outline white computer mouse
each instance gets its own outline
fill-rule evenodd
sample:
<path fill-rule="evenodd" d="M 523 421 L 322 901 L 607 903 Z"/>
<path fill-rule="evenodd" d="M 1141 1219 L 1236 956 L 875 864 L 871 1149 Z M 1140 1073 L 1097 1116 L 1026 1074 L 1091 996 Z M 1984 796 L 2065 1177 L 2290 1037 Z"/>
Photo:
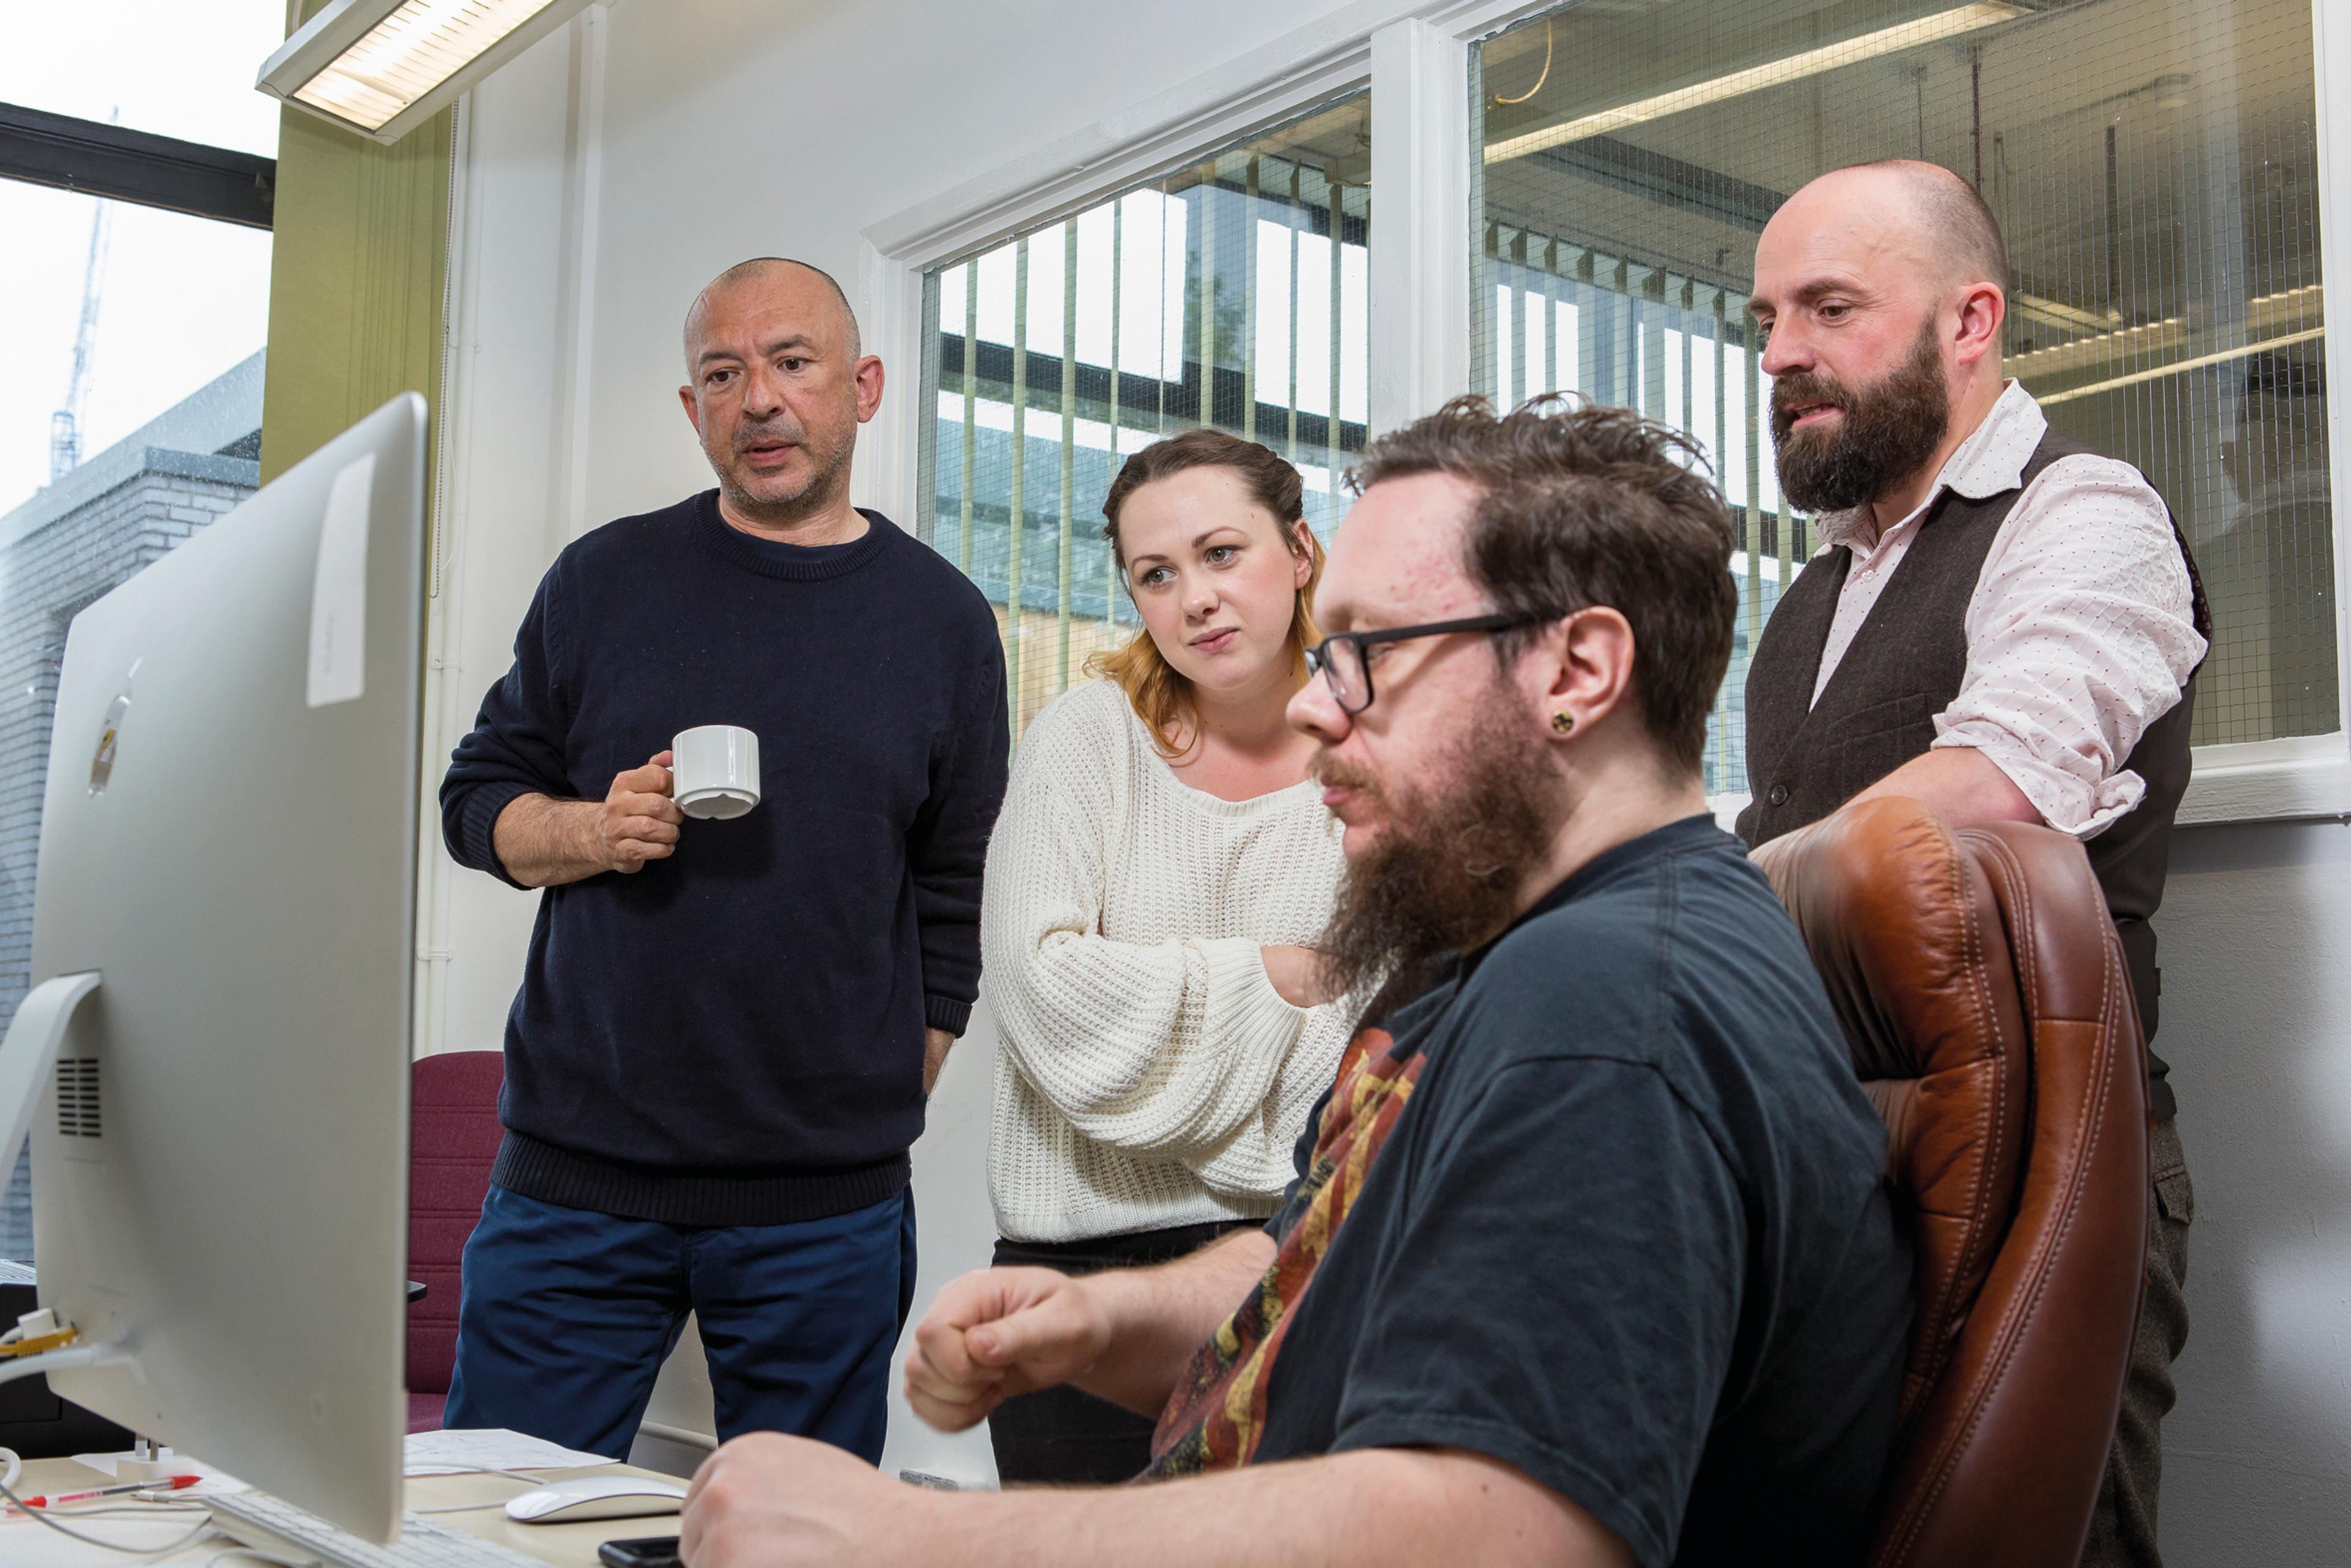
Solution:
<path fill-rule="evenodd" d="M 641 1475 L 604 1474 L 565 1479 L 522 1493 L 505 1503 L 508 1518 L 525 1523 L 549 1524 L 591 1520 L 674 1513 L 680 1511 L 688 1488 L 679 1481 Z"/>

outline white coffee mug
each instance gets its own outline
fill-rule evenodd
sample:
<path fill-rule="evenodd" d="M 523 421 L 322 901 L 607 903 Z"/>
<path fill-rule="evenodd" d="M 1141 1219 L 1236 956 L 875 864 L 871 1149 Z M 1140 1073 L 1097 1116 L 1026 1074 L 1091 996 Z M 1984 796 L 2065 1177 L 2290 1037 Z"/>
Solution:
<path fill-rule="evenodd" d="M 686 729 L 673 738 L 674 796 L 683 812 L 689 818 L 723 820 L 742 816 L 758 804 L 760 798 L 760 770 L 758 736 L 747 729 L 728 725 L 707 725 Z"/>

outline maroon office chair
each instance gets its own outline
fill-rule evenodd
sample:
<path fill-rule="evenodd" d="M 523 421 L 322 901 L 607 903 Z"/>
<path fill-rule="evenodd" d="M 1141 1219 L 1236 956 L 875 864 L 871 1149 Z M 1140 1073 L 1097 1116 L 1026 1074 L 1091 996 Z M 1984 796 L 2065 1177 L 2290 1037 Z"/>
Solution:
<path fill-rule="evenodd" d="M 1753 852 L 1803 935 L 1847 1037 L 1856 1071 L 1890 1129 L 1889 1163 L 1915 1231 L 1917 1313 L 1872 1557 L 1876 1568 L 2074 1568 L 2088 1528 L 2126 1373 L 2142 1281 L 2149 1181 L 2144 1044 L 2120 945 L 2081 844 L 2046 827 L 2004 824 L 1954 831 L 1918 800 L 1886 799 L 1855 804 Z"/>
<path fill-rule="evenodd" d="M 406 1358 L 410 1433 L 439 1429 L 451 1381 L 457 1332 L 463 1249 L 479 1218 L 502 1134 L 496 1105 L 503 1081 L 503 1054 L 497 1051 L 465 1051 L 430 1055 L 413 1063 L 409 1277 L 428 1286 L 424 1298 L 410 1305 Z"/>

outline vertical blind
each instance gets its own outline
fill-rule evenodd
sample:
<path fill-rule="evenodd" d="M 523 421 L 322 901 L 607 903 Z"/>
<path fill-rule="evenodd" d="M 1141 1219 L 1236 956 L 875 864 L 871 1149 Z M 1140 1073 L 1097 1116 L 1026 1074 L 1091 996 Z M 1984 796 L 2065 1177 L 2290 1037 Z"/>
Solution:
<path fill-rule="evenodd" d="M 1763 378 L 1745 313 L 1756 236 L 1785 196 L 1819 172 L 1895 155 L 1935 161 L 1972 181 L 2001 220 L 2011 256 L 2004 367 L 2041 400 L 2053 427 L 2141 466 L 2174 508 L 2202 569 L 2218 625 L 2197 694 L 2196 742 L 2254 741 L 2338 728 L 2311 9 L 2300 0 L 1991 0 L 1735 5 L 1668 0 L 1635 8 L 1570 5 L 1500 34 L 1473 51 L 1470 88 L 1479 136 L 1472 335 L 1476 385 L 1506 402 L 1555 388 L 1637 408 L 1688 431 L 1701 444 L 1739 518 L 1742 622 L 1707 752 L 1710 790 L 1744 791 L 1742 693 L 1748 653 L 1781 588 L 1817 540 L 1776 496 Z"/>
<path fill-rule="evenodd" d="M 929 272 L 925 282 L 920 535 L 975 580 L 997 607 L 1012 686 L 1015 738 L 1044 704 L 1082 678 L 1087 657 L 1134 636 L 1139 628 L 1102 530 L 1101 503 L 1120 462 L 1165 434 L 1211 424 L 1270 445 L 1301 470 L 1309 524 L 1324 536 L 1343 510 L 1343 470 L 1365 442 L 1369 103 L 1359 93 L 1146 185 Z"/>
<path fill-rule="evenodd" d="M 1479 384 L 1502 409 L 1549 391 L 1573 391 L 1596 402 L 1633 408 L 1694 436 L 1739 523 L 1740 540 L 1731 566 L 1741 591 L 1742 612 L 1735 628 L 1732 672 L 1719 694 L 1701 764 L 1708 794 L 1743 790 L 1743 679 L 1748 652 L 1807 550 L 1805 521 L 1782 506 L 1771 454 L 1768 388 L 1743 292 L 1526 228 L 1489 222 L 1484 251 L 1491 288 L 1481 287 L 1478 302 L 1490 310 L 1478 334 L 1491 381 Z"/>

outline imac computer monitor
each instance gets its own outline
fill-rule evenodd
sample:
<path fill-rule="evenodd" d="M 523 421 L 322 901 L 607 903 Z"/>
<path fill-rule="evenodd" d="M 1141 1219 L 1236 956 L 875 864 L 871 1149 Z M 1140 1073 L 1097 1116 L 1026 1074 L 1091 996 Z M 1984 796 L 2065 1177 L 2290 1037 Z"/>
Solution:
<path fill-rule="evenodd" d="M 118 1345 L 126 1360 L 52 1373 L 55 1392 L 376 1542 L 393 1540 L 400 1520 L 414 881 L 419 824 L 425 406 L 413 392 L 394 399 L 71 621 L 57 692 L 36 886 L 32 992 L 5 1049 L 21 1070 L 41 1014 L 59 1019 L 29 1095 L 36 1252 L 40 1301 L 89 1343 Z"/>

